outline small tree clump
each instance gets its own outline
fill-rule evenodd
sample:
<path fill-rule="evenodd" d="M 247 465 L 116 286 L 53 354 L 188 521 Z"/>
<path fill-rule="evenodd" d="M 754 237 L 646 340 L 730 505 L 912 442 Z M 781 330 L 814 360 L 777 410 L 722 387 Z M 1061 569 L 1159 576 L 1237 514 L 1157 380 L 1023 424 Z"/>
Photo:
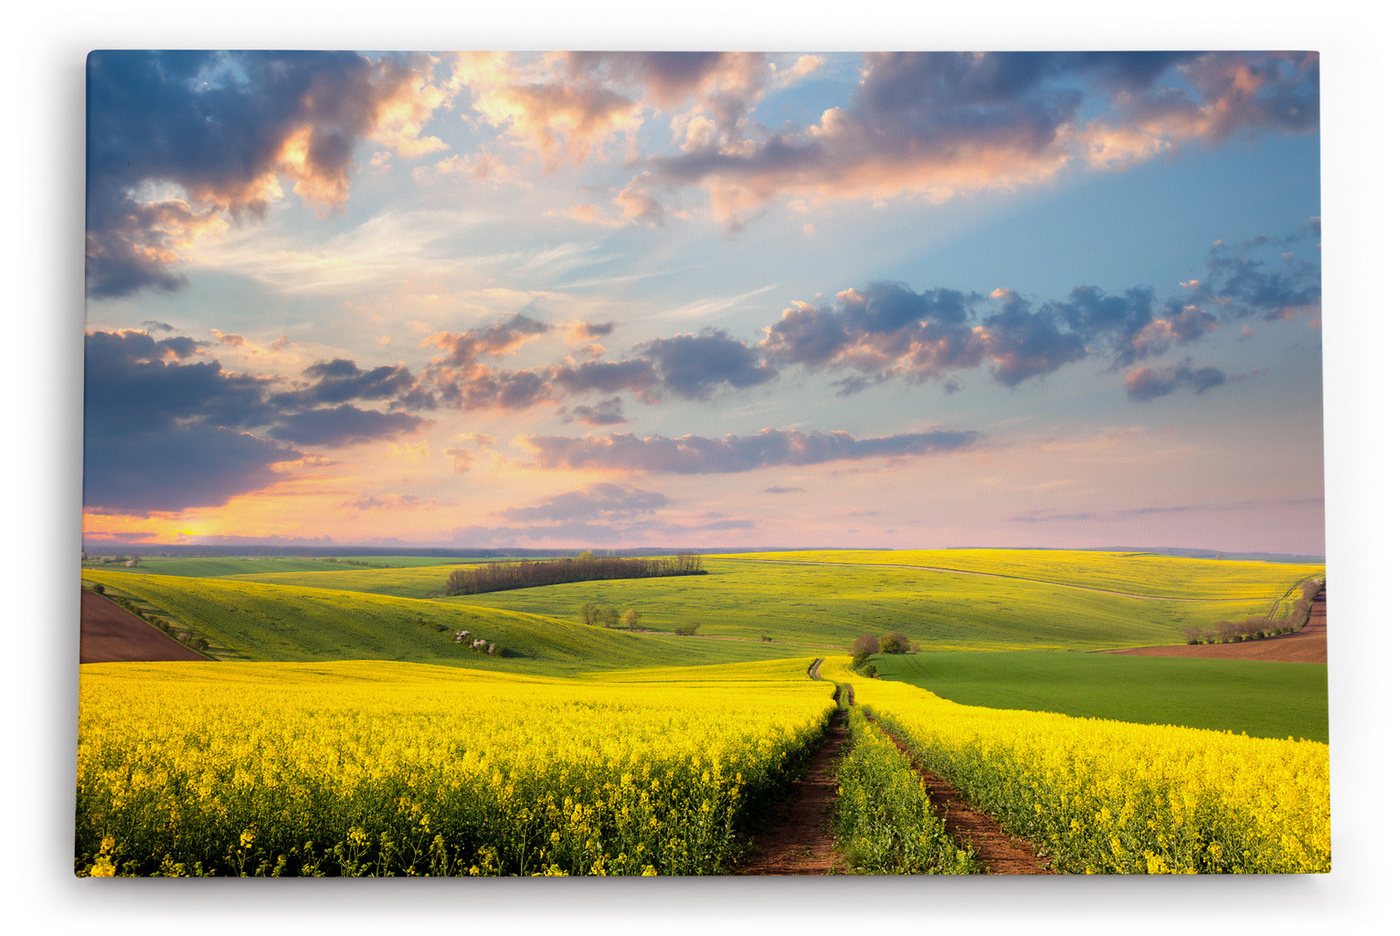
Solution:
<path fill-rule="evenodd" d="M 883 635 L 879 638 L 878 648 L 881 653 L 902 654 L 911 652 L 912 644 L 909 637 L 901 632 L 890 632 Z"/>
<path fill-rule="evenodd" d="M 693 636 L 698 632 L 699 622 L 689 622 L 676 625 L 674 633 L 681 636 Z"/>
<path fill-rule="evenodd" d="M 622 626 L 630 630 L 634 630 L 638 628 L 639 615 L 635 608 L 628 608 L 623 612 L 621 620 Z"/>
<path fill-rule="evenodd" d="M 874 634 L 863 634 L 856 638 L 852 648 L 853 666 L 859 668 L 871 656 L 879 652 L 881 648 L 877 639 Z"/>

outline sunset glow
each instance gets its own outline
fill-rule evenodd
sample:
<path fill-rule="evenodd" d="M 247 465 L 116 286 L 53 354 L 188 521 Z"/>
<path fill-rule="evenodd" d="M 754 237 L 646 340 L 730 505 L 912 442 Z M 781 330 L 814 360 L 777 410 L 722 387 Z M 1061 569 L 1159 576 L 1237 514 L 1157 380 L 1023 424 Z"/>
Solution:
<path fill-rule="evenodd" d="M 653 53 L 441 54 L 99 52 L 89 58 L 85 539 L 89 544 L 247 544 L 481 547 L 766 547 L 1125 546 L 1322 554 L 1323 518 L 1318 60 L 1314 53 L 755 54 Z"/>

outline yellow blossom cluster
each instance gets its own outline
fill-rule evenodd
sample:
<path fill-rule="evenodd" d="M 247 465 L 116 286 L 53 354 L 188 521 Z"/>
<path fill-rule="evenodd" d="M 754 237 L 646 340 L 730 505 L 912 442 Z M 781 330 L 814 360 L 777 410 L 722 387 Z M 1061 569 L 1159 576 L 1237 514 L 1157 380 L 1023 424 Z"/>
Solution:
<path fill-rule="evenodd" d="M 689 681 L 682 669 L 653 681 L 524 677 L 389 662 L 98 664 L 81 668 L 76 871 L 93 875 L 263 875 L 700 874 L 726 871 L 742 851 L 744 819 L 784 787 L 823 731 L 833 708 L 830 685 L 808 680 L 801 662 L 709 668 Z"/>
<path fill-rule="evenodd" d="M 857 704 L 867 705 L 889 729 L 905 737 L 925 765 L 954 783 L 972 804 L 994 815 L 1008 830 L 1033 840 L 1061 873 L 1316 873 L 1331 870 L 1328 745 L 1312 741 L 1261 739 L 1226 732 L 1071 717 L 1052 713 L 994 709 L 957 704 L 910 685 L 863 678 L 829 660 L 822 675 L 853 684 Z"/>

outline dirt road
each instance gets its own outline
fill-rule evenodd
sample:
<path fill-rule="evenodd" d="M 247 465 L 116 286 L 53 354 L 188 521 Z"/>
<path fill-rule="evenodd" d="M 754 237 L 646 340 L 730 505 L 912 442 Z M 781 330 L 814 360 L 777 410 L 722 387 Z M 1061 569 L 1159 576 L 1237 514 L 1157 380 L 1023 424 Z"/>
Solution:
<path fill-rule="evenodd" d="M 794 785 L 792 797 L 779 808 L 770 830 L 756 841 L 754 854 L 739 872 L 745 875 L 825 875 L 839 872 L 832 827 L 832 811 L 836 794 L 835 769 L 848 735 L 845 709 L 836 713 L 829 733 L 823 744 Z"/>
<path fill-rule="evenodd" d="M 180 643 L 142 619 L 100 595 L 84 589 L 81 598 L 80 663 L 112 662 L 203 660 L 207 658 Z"/>
<path fill-rule="evenodd" d="M 984 873 L 992 875 L 1038 875 L 1051 873 L 1045 860 L 1037 855 L 1034 846 L 1026 840 L 1006 832 L 994 818 L 970 805 L 955 786 L 921 766 L 903 741 L 885 731 L 898 748 L 908 756 L 922 777 L 927 795 L 937 815 L 944 820 L 947 830 L 959 847 L 973 851 Z M 874 725 L 884 731 L 882 726 L 866 715 Z"/>

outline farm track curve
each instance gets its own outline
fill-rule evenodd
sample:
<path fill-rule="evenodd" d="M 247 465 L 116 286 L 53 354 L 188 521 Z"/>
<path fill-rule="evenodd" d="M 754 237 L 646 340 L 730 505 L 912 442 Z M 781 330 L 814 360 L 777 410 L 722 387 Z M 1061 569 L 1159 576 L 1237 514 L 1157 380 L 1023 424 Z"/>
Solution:
<path fill-rule="evenodd" d="M 898 564 L 843 562 L 811 560 L 756 559 L 747 557 L 743 561 L 786 564 L 851 567 L 869 569 L 898 569 L 991 578 L 1024 582 L 1140 600 L 1172 602 L 1192 602 L 1201 603 L 1238 601 L 1234 596 L 1215 598 L 1211 597 L 1148 595 L 1045 579 L 1001 573 L 931 566 Z"/>
<path fill-rule="evenodd" d="M 840 873 L 840 860 L 835 848 L 832 815 L 836 792 L 835 769 L 848 737 L 846 708 L 835 712 L 822 744 L 793 785 L 791 797 L 778 808 L 768 829 L 756 840 L 753 853 L 738 873 L 753 876 L 796 876 Z M 808 667 L 808 677 L 820 680 L 820 658 Z"/>

